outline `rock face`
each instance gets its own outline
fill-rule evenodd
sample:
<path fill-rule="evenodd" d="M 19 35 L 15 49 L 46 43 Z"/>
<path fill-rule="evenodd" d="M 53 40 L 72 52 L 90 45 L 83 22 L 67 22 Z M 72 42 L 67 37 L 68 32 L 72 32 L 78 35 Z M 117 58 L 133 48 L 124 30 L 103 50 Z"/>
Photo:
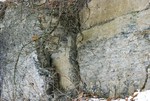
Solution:
<path fill-rule="evenodd" d="M 135 0 L 137 1 L 132 0 L 128 1 L 130 0 L 92 0 L 92 1 L 88 3 L 88 6 L 83 8 L 84 9 L 80 12 L 81 18 L 82 26 L 84 29 L 91 28 L 89 27 L 94 26 L 98 24 L 104 23 L 113 19 L 114 19 L 119 16 L 127 14 L 132 12 L 139 11 L 143 11 L 141 10 L 145 9 L 149 7 L 149 0 Z"/>
<path fill-rule="evenodd" d="M 4 19 L 0 22 L 0 59 L 1 77 L 2 79 L 0 81 L 2 89 L 1 96 L 1 101 L 12 101 L 10 100 L 18 101 L 29 100 L 33 101 L 44 100 L 48 100 L 48 96 L 46 92 L 49 86 L 48 82 L 53 82 L 52 75 L 49 71 L 44 71 L 40 70 L 41 65 L 40 64 L 39 60 L 37 58 L 37 53 L 35 43 L 32 38 L 35 34 L 39 35 L 39 36 L 43 33 L 39 26 L 40 26 L 40 24 L 37 18 L 37 14 L 32 14 L 29 9 L 27 9 L 21 10 L 21 9 L 20 5 L 18 8 L 14 8 L 16 7 L 9 9 L 6 10 Z M 31 13 L 32 16 L 28 17 Z"/>
<path fill-rule="evenodd" d="M 21 101 L 25 100 L 38 101 L 45 101 L 52 100 L 52 98 L 56 97 L 65 92 L 67 96 L 75 96 L 80 81 L 79 68 L 77 61 L 76 38 L 79 31 L 79 27 L 78 26 L 79 22 L 77 18 L 76 19 L 78 13 L 74 12 L 73 15 L 64 14 L 58 17 L 59 14 L 57 13 L 58 9 L 54 9 L 55 11 L 51 9 L 45 8 L 35 8 L 29 7 L 29 2 L 23 2 L 23 4 L 14 5 L 10 6 L 6 9 L 5 15 L 0 24 L 1 30 L 0 34 L 1 44 L 0 59 L 2 60 L 0 65 L 1 69 L 0 76 L 1 77 L 0 82 L 1 87 L 0 91 L 2 100 L 14 100 Z M 72 11 L 71 10 L 63 13 L 68 13 Z M 65 95 L 64 98 L 66 100 L 67 97 Z M 76 89 L 76 91 L 73 90 Z"/>
<path fill-rule="evenodd" d="M 76 6 L 71 6 L 69 8 L 61 9 L 49 9 L 42 6 L 36 9 L 28 7 L 31 4 L 25 0 L 22 7 L 19 4 L 11 6 L 6 9 L 5 13 L 0 21 L 0 94 L 2 101 L 22 101 L 26 100 L 35 101 L 48 101 L 60 95 L 60 101 L 68 101 L 67 96 L 74 96 L 79 89 L 90 93 L 94 93 L 103 97 L 124 97 L 132 93 L 137 89 L 143 90 L 150 89 L 150 30 L 150 13 L 149 0 L 85 0 L 79 0 L 77 7 L 81 8 L 71 8 Z M 68 0 L 69 2 L 65 2 L 67 6 L 73 5 L 75 0 Z M 39 0 L 36 4 L 36 6 L 43 4 L 46 0 Z M 60 14 L 59 10 L 63 12 L 58 18 L 57 14 Z M 62 95 L 66 97 L 61 99 Z M 50 6 L 50 5 L 45 5 L 45 7 Z M 85 7 L 80 6 L 85 4 Z M 57 3 L 64 4 L 59 2 L 54 2 Z M 54 6 L 60 6 L 59 4 Z"/>
<path fill-rule="evenodd" d="M 92 0 L 87 7 L 85 7 L 81 13 L 81 17 L 83 22 L 81 27 L 84 28 L 83 33 L 83 41 L 77 43 L 78 45 L 78 60 L 80 68 L 80 72 L 81 78 L 84 83 L 82 83 L 82 88 L 86 91 L 96 93 L 101 96 L 110 97 L 120 97 L 118 96 L 124 97 L 132 93 L 137 89 L 150 89 L 148 86 L 150 82 L 149 83 L 149 78 L 148 74 L 150 62 L 150 21 L 150 16 L 149 1 L 147 0 L 142 1 L 138 0 L 136 2 L 131 0 L 132 1 L 123 0 L 125 1 L 117 0 L 119 1 L 99 0 Z M 78 40 L 80 41 L 80 36 Z M 89 13 L 88 11 L 89 8 Z"/>

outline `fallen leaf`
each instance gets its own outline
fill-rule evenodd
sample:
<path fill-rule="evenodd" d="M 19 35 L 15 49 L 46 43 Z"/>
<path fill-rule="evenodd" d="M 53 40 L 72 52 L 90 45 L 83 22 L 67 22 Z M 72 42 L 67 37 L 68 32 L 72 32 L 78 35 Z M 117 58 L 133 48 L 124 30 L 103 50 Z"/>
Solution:
<path fill-rule="evenodd" d="M 32 36 L 32 41 L 37 41 L 39 39 L 39 35 L 36 34 Z"/>

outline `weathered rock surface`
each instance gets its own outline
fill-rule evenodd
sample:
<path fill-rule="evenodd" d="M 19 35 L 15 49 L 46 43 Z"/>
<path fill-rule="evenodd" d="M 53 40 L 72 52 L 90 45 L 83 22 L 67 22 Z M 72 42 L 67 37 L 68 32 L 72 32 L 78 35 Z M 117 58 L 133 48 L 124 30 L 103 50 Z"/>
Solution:
<path fill-rule="evenodd" d="M 15 8 L 7 9 L 4 19 L 0 22 L 0 42 L 1 40 L 0 47 L 0 58 L 1 62 L 0 67 L 2 71 L 1 72 L 3 82 L 1 86 L 2 87 L 2 92 L 1 101 L 12 101 L 10 100 L 17 101 L 29 100 L 33 101 L 44 100 L 48 100 L 48 97 L 46 93 L 47 88 L 49 84 L 47 83 L 49 82 L 53 82 L 53 78 L 51 81 L 49 76 L 54 75 L 49 73 L 49 72 L 45 70 L 46 73 L 42 72 L 39 68 L 41 67 L 40 63 L 37 58 L 37 54 L 36 50 L 37 46 L 36 48 L 33 40 L 32 42 L 32 36 L 36 34 L 39 35 L 43 33 L 39 26 L 40 26 L 40 24 L 37 18 L 37 14 L 32 14 L 29 9 L 25 8 L 22 11 L 20 7 L 17 8 L 13 7 Z M 45 80 L 48 79 L 49 77 L 49 81 Z"/>
<path fill-rule="evenodd" d="M 104 23 L 109 21 L 113 19 L 122 15 L 123 15 L 133 12 L 137 11 L 141 11 L 147 8 L 148 8 L 149 4 L 149 0 L 135 0 L 137 1 L 133 0 L 91 0 L 88 4 L 88 6 L 84 7 L 84 8 L 80 13 L 81 18 L 82 28 L 87 29 L 98 24 Z"/>
<path fill-rule="evenodd" d="M 46 101 L 51 100 L 54 89 L 58 89 L 61 96 L 65 96 L 65 98 L 59 101 L 68 101 L 67 97 L 76 93 L 80 80 L 80 76 L 82 82 L 80 86 L 84 91 L 98 94 L 103 97 L 123 97 L 134 92 L 137 89 L 150 89 L 150 47 L 150 15 L 149 0 L 87 0 L 88 6 L 83 8 L 83 9 L 80 13 L 80 20 L 77 13 L 79 9 L 73 9 L 76 13 L 71 12 L 72 8 L 68 9 L 60 19 L 54 14 L 59 12 L 52 10 L 48 11 L 41 11 L 42 8 L 32 10 L 27 7 L 22 7 L 16 6 L 7 8 L 4 18 L 0 22 L 0 88 L 0 92 L 2 100 L 12 100 L 21 101 L 25 100 L 38 101 Z M 56 25 L 57 25 L 55 31 L 51 32 Z M 23 2 L 28 6 L 29 6 L 28 2 Z M 80 27 L 82 28 L 82 33 L 80 33 Z M 76 36 L 78 32 L 79 37 Z M 75 93 L 71 90 L 74 89 Z M 56 74 L 58 77 L 55 78 Z M 53 14 L 56 16 L 51 16 Z"/>
<path fill-rule="evenodd" d="M 126 4 L 127 0 L 123 1 L 119 0 L 118 2 L 114 1 L 115 5 L 113 5 L 113 1 L 104 1 L 94 0 L 89 3 L 89 8 L 91 11 L 89 19 L 83 24 L 82 28 L 88 28 L 87 30 L 83 30 L 83 41 L 77 43 L 78 45 L 78 60 L 80 68 L 80 74 L 83 82 L 82 85 L 83 89 L 90 92 L 96 93 L 102 96 L 109 97 L 120 97 L 118 96 L 124 97 L 132 93 L 137 89 L 149 89 L 150 79 L 147 75 L 149 70 L 150 60 L 150 20 L 150 8 L 143 10 L 142 9 L 146 8 L 148 4 L 148 0 L 145 0 L 145 3 L 140 1 L 135 2 L 133 1 L 128 1 L 128 5 L 124 5 L 120 3 Z M 101 5 L 99 9 L 95 9 L 99 5 Z M 104 12 L 105 10 L 101 8 L 105 8 L 107 15 Z M 101 24 L 101 22 L 105 22 L 105 18 L 107 22 Z M 133 12 L 133 11 L 141 10 L 138 12 Z M 111 19 L 114 18 L 112 21 L 107 21 Z M 120 13 L 116 11 L 114 10 L 119 10 Z M 117 9 L 118 6 L 122 8 Z M 139 6 L 136 4 L 139 3 Z"/>
<path fill-rule="evenodd" d="M 69 18 L 69 16 L 64 14 L 60 19 L 56 14 L 52 15 L 54 10 L 41 8 L 39 9 L 27 7 L 24 4 L 20 6 L 18 3 L 18 6 L 13 6 L 6 10 L 6 13 L 4 17 L 1 22 L 1 30 L 0 37 L 2 42 L 1 45 L 1 50 L 0 59 L 5 61 L 1 61 L 1 72 L 0 77 L 1 75 L 0 85 L 3 87 L 2 92 L 2 99 L 22 101 L 23 100 L 39 101 L 43 100 L 46 101 L 51 100 L 53 95 L 59 96 L 59 94 L 63 95 L 64 99 L 69 96 L 73 97 L 76 93 L 79 86 L 80 78 L 79 71 L 79 67 L 76 59 L 77 57 L 76 43 L 76 39 L 78 31 L 78 23 L 77 15 L 73 16 Z M 3 63 L 8 62 L 5 64 Z"/>

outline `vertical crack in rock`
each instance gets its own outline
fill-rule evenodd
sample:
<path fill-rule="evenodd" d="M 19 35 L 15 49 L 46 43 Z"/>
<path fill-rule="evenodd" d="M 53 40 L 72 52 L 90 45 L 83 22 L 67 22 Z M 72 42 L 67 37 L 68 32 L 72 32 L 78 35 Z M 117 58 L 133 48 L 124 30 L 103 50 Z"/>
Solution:
<path fill-rule="evenodd" d="M 145 68 L 146 74 L 146 75 L 144 83 L 141 89 L 139 90 L 141 91 L 145 89 L 148 79 L 148 70 L 150 67 L 150 65 L 149 65 Z"/>
<path fill-rule="evenodd" d="M 45 36 L 40 39 L 41 40 L 36 41 L 36 44 L 38 56 L 38 60 L 40 61 L 40 65 L 42 66 L 39 66 L 43 68 L 40 69 L 40 74 L 43 75 L 45 75 L 47 84 L 44 86 L 46 86 L 46 90 L 45 88 L 47 95 L 51 95 L 49 96 L 54 97 L 54 90 L 57 88 L 59 88 L 57 84 L 58 80 L 58 79 L 57 75 L 58 76 L 56 72 L 56 70 L 53 65 L 52 62 L 51 54 L 53 53 L 46 48 L 47 47 L 47 43 L 49 43 L 49 37 L 51 37 L 51 35 L 47 36 L 47 34 L 45 38 Z M 51 45 L 48 46 L 51 47 Z"/>
<path fill-rule="evenodd" d="M 74 4 L 72 4 L 66 8 L 63 8 L 62 15 L 61 13 L 60 20 L 61 32 L 59 32 L 59 43 L 58 52 L 53 53 L 52 56 L 53 64 L 56 69 L 56 70 L 59 75 L 60 79 L 59 83 L 62 91 L 65 91 L 65 96 L 68 97 L 75 97 L 77 93 L 79 86 L 80 81 L 81 81 L 80 77 L 79 64 L 78 66 L 77 55 L 77 47 L 76 42 L 78 33 L 80 33 L 81 32 L 80 27 L 80 23 L 79 14 L 80 8 L 81 10 L 83 6 L 86 2 L 86 0 L 83 0 L 79 1 L 79 0 Z"/>
<path fill-rule="evenodd" d="M 87 1 L 85 0 L 79 0 L 76 2 L 69 2 L 72 4 L 69 4 L 65 7 L 60 9 L 62 10 L 61 14 L 59 14 L 52 15 L 48 18 L 52 19 L 52 23 L 50 24 L 56 24 L 57 21 L 60 22 L 60 23 L 55 30 L 51 33 L 46 32 L 46 37 L 42 37 L 39 41 L 38 39 L 37 46 L 38 60 L 40 61 L 41 65 L 44 69 L 44 70 L 48 70 L 53 69 L 53 74 L 54 74 L 52 78 L 54 81 L 53 83 L 49 85 L 50 89 L 52 85 L 53 89 L 48 90 L 48 93 L 50 90 L 53 94 L 55 92 L 54 89 L 55 88 L 55 90 L 59 90 L 58 92 L 65 95 L 65 99 L 66 98 L 70 97 L 68 98 L 76 97 L 77 93 L 79 89 L 80 80 L 79 67 L 77 60 L 77 48 L 76 44 L 77 34 L 81 32 L 80 29 L 80 25 L 79 12 Z M 45 27 L 42 27 L 41 29 L 46 30 L 47 29 L 51 30 L 51 28 L 50 27 L 54 27 L 53 26 L 47 27 L 49 28 L 44 29 L 43 28 Z M 48 21 L 42 22 L 40 22 L 42 26 L 46 23 L 44 22 L 50 22 Z M 41 17 L 46 17 L 43 19 L 46 19 L 47 14 Z M 55 48 L 55 46 L 57 43 L 57 48 Z M 53 10 L 55 11 L 56 10 L 57 12 L 57 8 Z M 56 88 L 56 84 L 58 84 L 58 85 Z M 54 19 L 54 23 L 53 21 Z M 55 70 L 56 68 L 56 72 Z"/>
<path fill-rule="evenodd" d="M 59 72 L 60 78 L 60 84 L 62 88 L 62 90 L 66 91 L 67 95 L 71 97 L 75 96 L 77 93 L 79 86 L 80 79 L 79 70 L 79 66 L 77 60 L 77 48 L 76 43 L 77 35 L 79 32 L 79 18 L 78 13 L 76 13 L 72 14 L 71 12 L 67 12 L 67 14 L 63 14 L 61 17 L 60 22 L 60 24 L 63 28 L 63 32 L 60 37 L 60 43 L 59 52 L 56 54 L 53 54 L 54 64 L 56 67 L 58 74 Z M 57 58 L 56 56 L 57 55 Z"/>

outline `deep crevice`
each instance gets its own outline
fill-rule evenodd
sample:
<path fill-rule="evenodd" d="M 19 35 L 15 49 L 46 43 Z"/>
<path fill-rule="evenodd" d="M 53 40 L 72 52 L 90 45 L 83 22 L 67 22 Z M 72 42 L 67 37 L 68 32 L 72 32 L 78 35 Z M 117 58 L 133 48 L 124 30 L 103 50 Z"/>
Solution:
<path fill-rule="evenodd" d="M 62 33 L 57 37 L 59 37 L 59 41 L 58 46 L 62 48 L 66 48 L 63 46 L 66 42 L 70 44 L 70 46 L 65 46 L 68 47 L 69 49 L 69 60 L 68 60 L 71 65 L 71 67 L 69 71 L 69 77 L 71 81 L 75 88 L 70 90 L 66 92 L 67 96 L 65 95 L 63 96 L 68 97 L 68 96 L 75 97 L 79 89 L 79 84 L 81 80 L 80 75 L 79 65 L 77 59 L 77 46 L 76 44 L 77 36 L 79 33 L 82 34 L 81 29 L 80 19 L 79 16 L 79 12 L 83 7 L 87 0 L 78 1 L 80 0 L 78 0 L 75 4 L 71 6 L 66 9 L 66 8 L 63 9 L 63 13 L 62 11 L 61 14 L 55 14 L 55 18 L 56 16 L 57 15 L 61 18 L 60 19 L 56 19 L 60 21 L 60 25 L 63 29 L 61 30 L 65 32 L 66 33 Z M 37 46 L 41 46 L 37 49 L 38 54 L 38 58 L 41 63 L 41 66 L 46 69 L 52 68 L 56 70 L 55 73 L 59 73 L 56 68 L 55 65 L 55 63 L 53 63 L 53 59 L 51 62 L 51 55 L 48 54 L 54 54 L 49 51 L 46 51 L 45 48 L 45 41 L 47 40 L 43 40 L 37 44 Z M 60 88 L 55 87 L 56 90 L 57 89 L 62 91 L 64 90 L 60 87 Z M 68 40 L 70 37 L 70 43 Z M 50 36 L 51 32 L 48 36 L 48 37 Z M 54 90 L 55 89 L 50 89 L 50 90 Z M 50 16 L 54 17 L 53 15 Z M 57 31 L 57 30 L 58 29 L 54 30 Z M 60 78 L 58 77 L 57 77 L 58 79 Z M 55 82 L 54 84 L 57 82 L 53 81 Z M 65 82 L 64 80 L 63 82 Z M 52 86 L 51 84 L 50 86 Z M 62 85 L 58 85 L 60 86 Z M 49 89 L 48 92 L 49 93 Z M 68 93 L 70 94 L 67 94 Z"/>

